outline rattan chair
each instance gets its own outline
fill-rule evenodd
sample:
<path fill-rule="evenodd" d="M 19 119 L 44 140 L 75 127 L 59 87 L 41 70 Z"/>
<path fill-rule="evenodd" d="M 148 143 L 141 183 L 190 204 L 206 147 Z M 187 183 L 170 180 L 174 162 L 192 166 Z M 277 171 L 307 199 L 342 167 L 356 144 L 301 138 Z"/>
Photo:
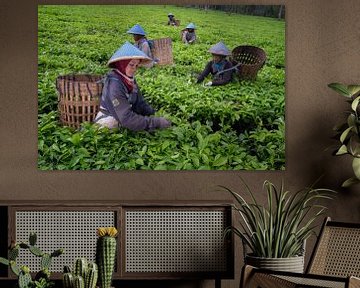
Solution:
<path fill-rule="evenodd" d="M 282 272 L 256 268 L 245 264 L 242 273 L 240 287 L 245 288 L 250 287 L 263 288 L 282 287 L 286 288 L 291 287 L 326 287 L 339 288 L 337 287 L 351 288 L 360 287 L 360 223 L 347 223 L 331 221 L 331 218 L 326 218 L 323 225 L 305 274 L 288 272 Z"/>

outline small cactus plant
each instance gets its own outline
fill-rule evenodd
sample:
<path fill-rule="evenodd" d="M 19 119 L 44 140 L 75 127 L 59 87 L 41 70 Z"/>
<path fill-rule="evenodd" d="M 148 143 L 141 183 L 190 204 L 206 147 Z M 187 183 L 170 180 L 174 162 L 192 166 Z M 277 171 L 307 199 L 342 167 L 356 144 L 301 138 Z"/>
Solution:
<path fill-rule="evenodd" d="M 116 255 L 116 237 L 118 233 L 116 227 L 102 227 L 97 229 L 97 234 L 98 236 L 96 248 L 96 260 L 99 270 L 99 284 L 100 288 L 111 288 L 112 274 L 113 274 Z"/>
<path fill-rule="evenodd" d="M 37 237 L 36 233 L 30 233 L 29 240 L 29 244 L 23 242 L 17 243 L 13 241 L 10 246 L 8 253 L 8 259 L 0 257 L 0 263 L 10 266 L 11 270 L 18 278 L 18 284 L 19 288 L 42 287 L 50 287 L 52 282 L 50 280 L 50 273 L 49 269 L 51 264 L 52 258 L 60 256 L 64 252 L 63 249 L 56 249 L 52 254 L 45 253 L 39 248 L 36 246 Z M 20 267 L 18 265 L 16 262 L 20 249 L 25 249 L 34 255 L 41 258 L 41 264 L 40 262 L 41 269 L 35 276 L 34 281 L 31 276 L 29 267 L 25 265 Z"/>
<path fill-rule="evenodd" d="M 98 275 L 98 269 L 97 264 L 92 262 L 88 263 L 87 259 L 83 258 L 77 258 L 74 264 L 74 270 L 72 274 L 71 270 L 69 266 L 64 266 L 64 271 L 62 279 L 63 279 L 63 288 L 95 288 L 97 283 Z"/>

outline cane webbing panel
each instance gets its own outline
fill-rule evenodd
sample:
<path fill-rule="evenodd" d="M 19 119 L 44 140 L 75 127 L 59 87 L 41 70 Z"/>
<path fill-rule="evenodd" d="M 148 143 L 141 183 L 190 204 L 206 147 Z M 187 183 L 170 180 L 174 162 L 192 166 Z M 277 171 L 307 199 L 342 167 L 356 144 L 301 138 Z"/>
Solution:
<path fill-rule="evenodd" d="M 226 217 L 224 211 L 207 211 L 203 210 L 199 211 L 179 210 L 141 210 L 137 211 L 125 211 L 125 248 L 126 252 L 125 267 L 125 272 L 221 272 L 227 269 L 225 244 L 223 238 L 223 232 L 226 226 Z"/>
<path fill-rule="evenodd" d="M 323 287 L 330 288 L 345 288 L 345 278 L 343 282 L 327 280 L 316 278 L 305 278 L 307 277 L 301 278 L 303 277 L 281 276 L 277 275 L 277 277 L 281 278 L 297 285 L 293 287 L 309 287 L 307 286 L 316 287 L 320 287 L 325 288 Z"/>
<path fill-rule="evenodd" d="M 275 277 L 270 274 L 259 273 L 255 273 L 247 283 L 246 283 L 244 287 L 251 288 L 259 288 L 257 287 L 266 288 L 274 287 L 289 288 L 296 288 L 296 284 L 288 281 L 279 277 Z"/>
<path fill-rule="evenodd" d="M 96 229 L 99 227 L 115 226 L 115 211 L 16 211 L 16 241 L 28 243 L 29 233 L 36 232 L 37 236 L 37 245 L 43 252 L 50 253 L 57 249 L 63 248 L 65 253 L 60 256 L 53 258 L 52 264 L 50 268 L 51 272 L 62 272 L 64 265 L 73 266 L 74 260 L 80 257 L 84 257 L 91 261 L 95 261 L 96 241 Z M 28 251 L 21 249 L 18 259 L 18 263 L 22 263 L 28 265 L 31 271 L 40 271 L 40 258 L 33 255 Z"/>
<path fill-rule="evenodd" d="M 326 226 L 323 232 L 321 240 L 318 246 L 314 260 L 309 271 L 309 273 L 315 274 L 337 276 L 353 276 L 360 277 L 360 229 L 347 227 L 338 227 Z"/>

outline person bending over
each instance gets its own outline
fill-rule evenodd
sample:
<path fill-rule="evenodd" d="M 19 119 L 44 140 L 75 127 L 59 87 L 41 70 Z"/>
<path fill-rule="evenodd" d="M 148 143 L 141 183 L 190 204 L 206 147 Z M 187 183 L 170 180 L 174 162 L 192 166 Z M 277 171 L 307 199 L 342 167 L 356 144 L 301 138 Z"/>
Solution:
<path fill-rule="evenodd" d="M 171 122 L 163 117 L 154 117 L 155 111 L 145 100 L 140 91 L 134 76 L 139 65 L 144 65 L 153 60 L 129 42 L 125 42 L 114 54 L 108 62 L 108 66 L 113 69 L 106 76 L 101 98 L 100 103 L 100 110 L 93 121 L 103 127 L 114 128 L 119 128 L 123 127 L 135 131 L 152 131 L 156 129 L 166 128 L 171 126 Z"/>

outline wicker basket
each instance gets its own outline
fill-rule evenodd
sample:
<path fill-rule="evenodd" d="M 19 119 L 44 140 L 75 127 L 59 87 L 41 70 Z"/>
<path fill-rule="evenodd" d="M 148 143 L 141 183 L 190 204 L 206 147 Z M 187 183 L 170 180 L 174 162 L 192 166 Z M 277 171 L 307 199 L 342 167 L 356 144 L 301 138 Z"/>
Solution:
<path fill-rule="evenodd" d="M 231 62 L 232 61 L 234 65 L 241 63 L 238 69 L 238 75 L 240 79 L 247 79 L 252 80 L 256 79 L 258 71 L 262 68 L 265 63 L 266 59 L 266 54 L 264 50 L 260 48 L 253 46 L 238 46 L 232 50 Z"/>
<path fill-rule="evenodd" d="M 157 65 L 166 65 L 173 64 L 172 44 L 172 40 L 168 37 L 169 38 L 164 38 L 156 39 L 152 40 L 154 41 L 153 56 L 159 60 Z"/>
<path fill-rule="evenodd" d="M 99 110 L 99 104 L 103 86 L 101 81 L 102 77 L 101 75 L 76 74 L 67 75 L 59 76 L 56 81 L 56 85 L 58 93 L 58 107 L 60 114 L 60 121 L 63 125 L 76 128 L 79 128 L 82 122 L 92 122 Z"/>

